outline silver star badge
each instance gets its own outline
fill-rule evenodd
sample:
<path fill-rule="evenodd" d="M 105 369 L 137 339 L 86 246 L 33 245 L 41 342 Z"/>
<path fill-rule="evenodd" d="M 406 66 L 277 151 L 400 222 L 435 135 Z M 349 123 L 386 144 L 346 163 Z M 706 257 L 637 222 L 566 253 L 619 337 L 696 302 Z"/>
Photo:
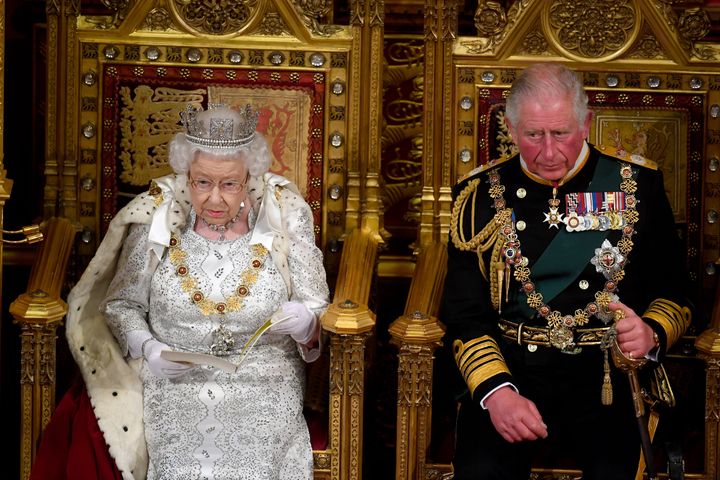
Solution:
<path fill-rule="evenodd" d="M 601 272 L 607 279 L 611 278 L 613 273 L 619 271 L 623 266 L 625 258 L 620 252 L 618 247 L 613 247 L 606 238 L 600 248 L 595 249 L 595 255 L 591 260 L 591 264 L 595 265 L 597 272 Z"/>

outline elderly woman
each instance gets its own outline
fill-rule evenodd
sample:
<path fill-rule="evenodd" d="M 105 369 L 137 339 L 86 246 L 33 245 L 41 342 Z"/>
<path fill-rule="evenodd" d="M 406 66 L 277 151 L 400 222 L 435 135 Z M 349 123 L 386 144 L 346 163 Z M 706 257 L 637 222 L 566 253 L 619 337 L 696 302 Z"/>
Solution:
<path fill-rule="evenodd" d="M 176 135 L 169 147 L 170 164 L 176 173 L 153 181 L 150 191 L 137 197 L 117 215 L 96 255 L 69 298 L 68 337 L 73 355 L 80 366 L 102 435 L 123 478 L 174 479 L 312 479 L 312 454 L 308 431 L 303 415 L 304 362 L 317 359 L 320 329 L 318 317 L 326 305 L 328 293 L 321 253 L 315 245 L 311 211 L 294 186 L 285 178 L 268 173 L 270 159 L 265 139 L 255 131 L 258 116 L 248 106 L 240 111 L 221 106 L 203 111 L 188 108 L 182 115 L 185 132 Z M 165 351 L 205 353 L 239 364 L 243 347 L 269 318 L 275 322 L 246 355 L 235 373 L 201 363 L 167 361 Z"/>

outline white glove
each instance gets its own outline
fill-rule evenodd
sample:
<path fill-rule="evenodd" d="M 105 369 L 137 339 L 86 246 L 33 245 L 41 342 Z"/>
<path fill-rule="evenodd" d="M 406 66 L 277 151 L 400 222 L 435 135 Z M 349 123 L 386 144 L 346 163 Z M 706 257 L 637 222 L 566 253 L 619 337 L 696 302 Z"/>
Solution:
<path fill-rule="evenodd" d="M 318 321 L 314 313 L 306 307 L 303 303 L 295 301 L 290 301 L 283 304 L 275 313 L 271 318 L 272 325 L 269 330 L 278 334 L 288 334 L 299 344 L 305 345 L 310 343 L 318 338 Z"/>
<path fill-rule="evenodd" d="M 159 354 L 164 350 L 172 350 L 169 346 L 155 339 L 150 339 L 143 345 L 142 352 L 147 362 L 149 370 L 156 376 L 164 378 L 173 379 L 181 376 L 194 367 L 182 363 L 169 361 L 162 358 Z"/>

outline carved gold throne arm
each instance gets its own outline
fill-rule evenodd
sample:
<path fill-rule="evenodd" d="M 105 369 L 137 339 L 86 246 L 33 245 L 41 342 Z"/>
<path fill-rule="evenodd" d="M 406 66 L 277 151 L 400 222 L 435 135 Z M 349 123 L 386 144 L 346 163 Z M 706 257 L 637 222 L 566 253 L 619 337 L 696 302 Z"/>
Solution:
<path fill-rule="evenodd" d="M 365 357 L 365 345 L 375 326 L 375 314 L 368 308 L 368 303 L 378 250 L 378 239 L 370 230 L 355 229 L 345 238 L 333 302 L 322 317 L 323 330 L 330 335 L 329 448 L 326 452 L 315 451 L 315 474 L 328 473 L 321 478 L 361 480 L 362 476 L 364 379 Z M 324 460 L 324 465 L 318 465 L 320 459 Z M 318 472 L 325 469 L 330 472 Z"/>
<path fill-rule="evenodd" d="M 41 247 L 33 267 L 28 285 L 27 292 L 22 294 L 11 304 L 9 309 L 16 323 L 20 325 L 21 351 L 20 373 L 21 419 L 20 445 L 21 453 L 21 479 L 28 479 L 41 434 L 48 423 L 55 406 L 56 352 L 56 331 L 67 311 L 67 304 L 61 297 L 61 290 L 76 231 L 72 223 L 65 218 L 51 218 L 47 223 L 45 241 Z"/>

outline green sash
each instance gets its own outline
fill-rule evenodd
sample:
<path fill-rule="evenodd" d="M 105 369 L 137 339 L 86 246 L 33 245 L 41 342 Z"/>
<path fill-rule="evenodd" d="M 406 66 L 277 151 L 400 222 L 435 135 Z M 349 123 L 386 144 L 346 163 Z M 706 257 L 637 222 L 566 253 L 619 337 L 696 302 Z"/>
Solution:
<path fill-rule="evenodd" d="M 600 247 L 611 230 L 601 231 L 568 232 L 562 226 L 557 234 L 531 269 L 536 291 L 542 294 L 543 301 L 547 304 L 579 276 L 595 253 L 595 249 Z M 611 159 L 600 156 L 592 179 L 586 190 L 590 192 L 598 192 L 619 191 L 620 176 L 618 163 Z M 522 309 L 530 316 L 534 313 L 526 303 L 518 299 Z"/>

